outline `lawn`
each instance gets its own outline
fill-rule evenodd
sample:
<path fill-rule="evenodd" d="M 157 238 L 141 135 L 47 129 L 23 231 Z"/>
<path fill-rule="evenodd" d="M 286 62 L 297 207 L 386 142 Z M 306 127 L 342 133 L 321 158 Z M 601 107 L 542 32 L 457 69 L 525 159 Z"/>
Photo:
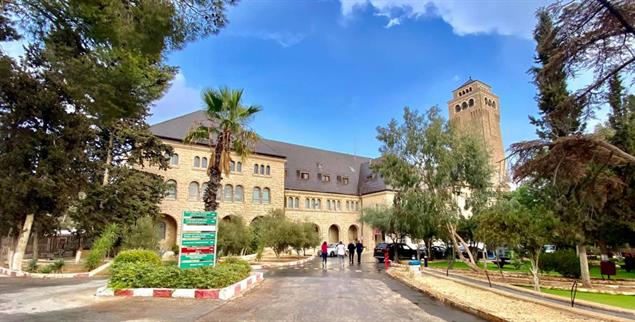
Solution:
<path fill-rule="evenodd" d="M 622 295 L 604 294 L 585 292 L 576 292 L 576 299 L 579 299 L 597 303 L 609 305 L 628 309 L 635 310 L 635 296 L 631 295 Z M 570 299 L 570 291 L 566 290 L 558 290 L 541 288 L 544 293 L 551 294 L 561 296 Z"/>
<path fill-rule="evenodd" d="M 635 271 L 627 272 L 622 269 L 617 269 L 617 275 L 610 277 L 613 279 L 635 279 Z M 520 269 L 516 270 L 512 265 L 505 265 L 502 269 L 503 271 L 514 272 L 522 272 L 529 273 L 529 263 L 525 262 Z M 447 268 L 447 261 L 443 260 L 438 260 L 429 262 L 428 263 L 429 267 L 444 269 Z M 601 278 L 599 266 L 590 266 L 590 274 L 592 278 Z M 464 263 L 460 261 L 455 261 L 452 269 L 469 269 L 469 267 Z M 492 263 L 488 263 L 486 267 L 490 270 L 498 270 L 497 266 Z M 557 272 L 550 272 L 546 275 L 555 276 L 560 276 Z M 482 263 L 479 263 L 479 266 L 482 267 Z"/>

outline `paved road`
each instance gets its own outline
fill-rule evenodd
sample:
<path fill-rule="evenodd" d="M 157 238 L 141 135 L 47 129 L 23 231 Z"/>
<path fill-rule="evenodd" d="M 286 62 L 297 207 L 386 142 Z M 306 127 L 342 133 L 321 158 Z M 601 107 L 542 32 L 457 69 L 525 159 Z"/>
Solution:
<path fill-rule="evenodd" d="M 251 321 L 255 320 L 274 321 L 286 320 L 297 321 L 344 321 L 367 320 L 384 321 L 407 320 L 430 321 L 476 321 L 474 317 L 438 303 L 392 279 L 381 272 L 381 267 L 368 258 L 361 266 L 339 268 L 335 260 L 330 260 L 328 270 L 321 269 L 319 262 L 315 260 L 302 267 L 275 269 L 265 272 L 265 281 L 239 298 L 226 302 L 206 300 L 136 298 L 97 298 L 92 295 L 106 280 L 52 280 L 0 278 L 0 321 L 180 321 Z"/>

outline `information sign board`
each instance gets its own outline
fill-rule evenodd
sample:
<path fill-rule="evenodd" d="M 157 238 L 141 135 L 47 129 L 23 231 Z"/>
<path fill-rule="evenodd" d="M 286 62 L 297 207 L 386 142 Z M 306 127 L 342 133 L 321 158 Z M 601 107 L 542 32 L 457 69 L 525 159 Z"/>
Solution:
<path fill-rule="evenodd" d="M 217 215 L 215 212 L 195 211 L 187 211 L 183 213 L 182 224 L 181 243 L 179 259 L 179 268 L 186 269 L 210 266 L 214 266 L 216 261 L 216 253 L 215 255 L 217 236 L 216 232 L 217 228 Z"/>

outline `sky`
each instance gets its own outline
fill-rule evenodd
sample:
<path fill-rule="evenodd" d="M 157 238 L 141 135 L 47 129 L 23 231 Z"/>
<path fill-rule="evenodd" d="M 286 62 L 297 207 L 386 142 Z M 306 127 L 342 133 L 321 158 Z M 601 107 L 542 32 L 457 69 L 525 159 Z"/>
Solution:
<path fill-rule="evenodd" d="M 544 0 L 298 0 L 244 0 L 227 10 L 229 24 L 218 34 L 189 44 L 183 49 L 169 54 L 168 63 L 180 69 L 167 93 L 151 107 L 151 125 L 202 108 L 200 94 L 203 89 L 224 86 L 244 89 L 244 104 L 259 104 L 263 109 L 250 124 L 261 137 L 324 149 L 373 157 L 378 157 L 380 143 L 376 140 L 377 126 L 384 126 L 393 118 L 400 119 L 405 106 L 423 111 L 436 104 L 447 118 L 447 103 L 451 98 L 451 92 L 470 78 L 480 80 L 492 86 L 493 92 L 500 97 L 501 127 L 505 149 L 512 143 L 535 138 L 535 130 L 528 122 L 528 115 L 536 115 L 535 88 L 527 71 L 532 66 L 535 44 L 532 37 L 536 9 L 548 3 Z M 573 88 L 585 78 L 570 83 Z"/>

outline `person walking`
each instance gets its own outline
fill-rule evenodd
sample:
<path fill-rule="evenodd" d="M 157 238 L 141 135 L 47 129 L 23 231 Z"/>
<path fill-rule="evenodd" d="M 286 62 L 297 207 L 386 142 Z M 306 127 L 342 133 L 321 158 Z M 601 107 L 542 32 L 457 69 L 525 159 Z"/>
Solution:
<path fill-rule="evenodd" d="M 349 264 L 352 265 L 354 264 L 354 256 L 356 247 L 352 240 L 348 245 L 347 247 L 349 255 Z"/>
<path fill-rule="evenodd" d="M 363 250 L 364 247 L 361 241 L 357 240 L 356 246 L 357 254 L 357 260 L 359 266 L 361 263 L 361 254 Z"/>
<path fill-rule="evenodd" d="M 326 269 L 328 253 L 328 246 L 326 241 L 325 240 L 321 246 L 322 267 L 324 269 Z"/>
<path fill-rule="evenodd" d="M 346 249 L 344 244 L 343 244 L 341 240 L 336 247 L 337 256 L 338 256 L 340 263 L 341 268 L 344 268 L 344 258 L 346 254 Z"/>

